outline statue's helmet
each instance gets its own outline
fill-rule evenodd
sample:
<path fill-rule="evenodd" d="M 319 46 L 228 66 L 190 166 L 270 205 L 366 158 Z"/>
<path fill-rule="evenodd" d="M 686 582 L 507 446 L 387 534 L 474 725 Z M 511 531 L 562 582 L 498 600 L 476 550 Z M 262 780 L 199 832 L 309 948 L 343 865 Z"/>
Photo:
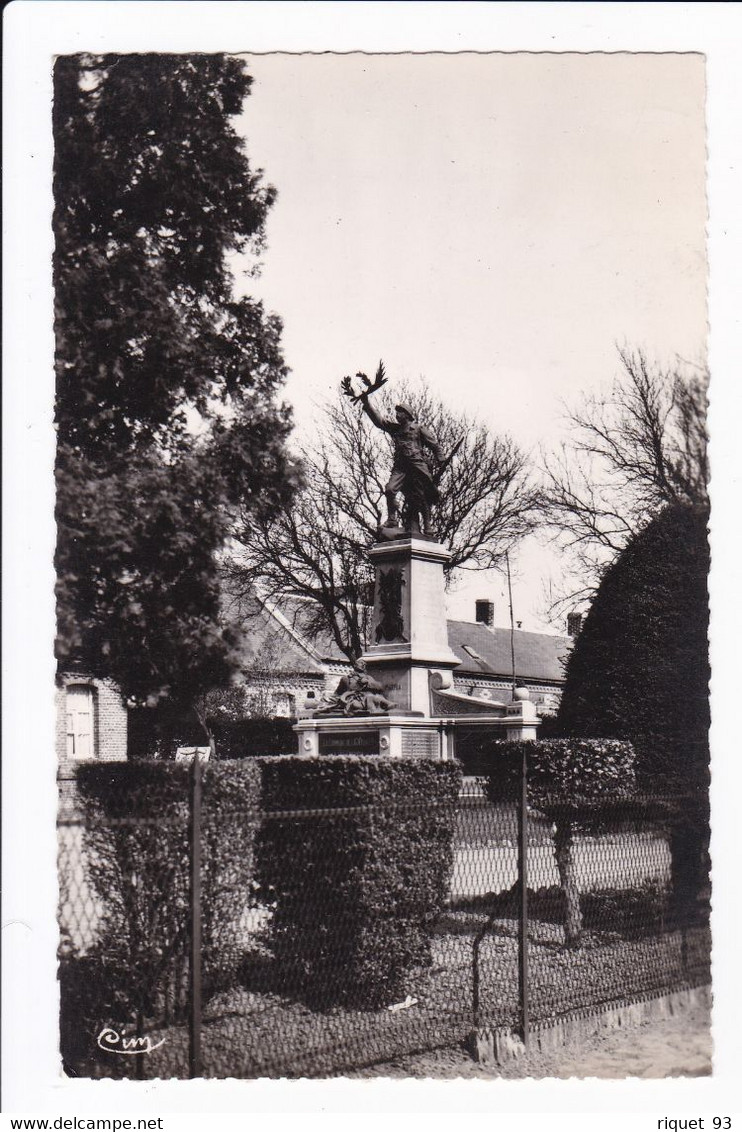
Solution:
<path fill-rule="evenodd" d="M 403 411 L 409 418 L 410 420 L 414 420 L 414 413 L 410 407 L 407 403 L 400 403 L 395 405 L 395 409 Z"/>

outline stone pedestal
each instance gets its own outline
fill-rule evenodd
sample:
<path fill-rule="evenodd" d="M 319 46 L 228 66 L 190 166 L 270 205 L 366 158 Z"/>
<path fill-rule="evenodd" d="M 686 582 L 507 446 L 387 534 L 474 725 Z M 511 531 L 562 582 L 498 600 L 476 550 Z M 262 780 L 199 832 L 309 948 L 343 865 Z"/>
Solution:
<path fill-rule="evenodd" d="M 385 716 L 334 717 L 300 720 L 294 727 L 299 743 L 299 754 L 306 756 L 329 754 L 347 755 L 351 754 L 443 760 L 453 757 L 451 730 L 440 721 L 409 714 L 390 714 Z"/>
<path fill-rule="evenodd" d="M 455 737 L 457 725 L 485 730 L 495 739 L 536 739 L 539 719 L 535 707 L 530 701 L 522 702 L 517 701 L 506 705 L 500 714 L 485 710 L 485 705 L 456 715 L 430 717 L 411 712 L 391 712 L 384 716 L 324 717 L 299 720 L 294 727 L 298 740 L 299 754 L 306 756 L 337 754 L 379 755 L 391 757 L 428 758 L 444 761 L 455 757 Z"/>
<path fill-rule="evenodd" d="M 505 710 L 506 740 L 537 740 L 538 732 L 539 718 L 536 707 L 529 699 L 515 700 L 507 705 Z"/>
<path fill-rule="evenodd" d="M 369 645 L 363 656 L 370 675 L 379 682 L 391 706 L 387 715 L 325 716 L 301 720 L 295 725 L 300 755 L 350 754 L 446 760 L 455 757 L 455 734 L 457 723 L 485 729 L 496 739 L 536 739 L 538 718 L 534 705 L 516 689 L 512 703 L 497 705 L 455 691 L 451 674 L 460 661 L 448 645 L 444 587 L 444 566 L 451 557 L 444 545 L 396 530 L 387 540 L 376 543 L 368 551 L 376 570 L 374 608 Z"/>
<path fill-rule="evenodd" d="M 444 590 L 444 565 L 450 558 L 450 552 L 441 544 L 412 535 L 404 535 L 389 541 L 377 543 L 370 548 L 369 556 L 376 570 L 373 617 L 369 645 L 364 655 L 369 671 L 381 684 L 388 699 L 402 711 L 420 712 L 426 719 L 431 717 L 430 673 L 437 670 L 446 675 L 460 662 L 448 645 Z"/>

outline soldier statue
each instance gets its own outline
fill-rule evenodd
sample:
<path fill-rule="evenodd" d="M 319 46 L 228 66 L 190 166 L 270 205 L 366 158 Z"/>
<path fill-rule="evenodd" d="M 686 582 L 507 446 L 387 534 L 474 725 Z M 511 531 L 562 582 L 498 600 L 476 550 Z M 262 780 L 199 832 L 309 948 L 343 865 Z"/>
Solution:
<path fill-rule="evenodd" d="M 343 389 L 352 399 L 358 401 L 375 426 L 391 435 L 394 447 L 394 460 L 391 475 L 385 487 L 387 510 L 386 528 L 400 527 L 400 516 L 397 497 L 400 492 L 403 500 L 402 524 L 410 531 L 432 534 L 431 506 L 439 501 L 438 485 L 442 468 L 434 475 L 426 449 L 440 462 L 441 456 L 437 440 L 433 433 L 417 421 L 409 404 L 403 403 L 395 405 L 395 418 L 384 417 L 376 411 L 369 401 L 370 396 L 386 382 L 381 362 L 373 385 L 364 374 L 358 373 L 368 387 L 358 395 L 354 393 L 349 378 L 344 378 Z"/>

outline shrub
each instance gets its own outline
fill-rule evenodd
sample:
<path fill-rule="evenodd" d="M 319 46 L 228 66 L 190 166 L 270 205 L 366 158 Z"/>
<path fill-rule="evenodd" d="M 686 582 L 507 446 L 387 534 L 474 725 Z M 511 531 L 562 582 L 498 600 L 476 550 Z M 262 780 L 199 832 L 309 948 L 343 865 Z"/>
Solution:
<path fill-rule="evenodd" d="M 592 889 L 578 894 L 585 930 L 618 934 L 628 938 L 661 932 L 665 924 L 669 893 L 666 885 L 657 880 L 650 879 L 628 888 Z M 517 881 L 511 888 L 498 893 L 461 899 L 453 907 L 452 912 L 482 912 L 504 919 L 517 919 L 520 913 L 520 889 Z M 559 886 L 549 886 L 536 889 L 528 888 L 528 921 L 563 923 L 565 918 L 564 893 Z"/>
<path fill-rule="evenodd" d="M 95 981 L 101 992 L 79 1004 L 83 1028 L 130 1023 L 137 1016 L 169 1020 L 183 1015 L 187 985 L 189 910 L 189 765 L 155 762 L 81 765 L 78 770 L 78 785 L 85 813 L 84 851 L 87 874 L 98 905 L 97 942 L 84 959 L 97 970 Z M 253 763 L 205 764 L 203 768 L 202 845 L 202 967 L 206 995 L 234 982 L 241 958 L 240 920 L 250 900 L 254 858 L 254 837 L 258 821 L 259 771 Z M 73 987 L 76 977 L 70 969 L 80 961 L 66 960 L 64 983 Z M 75 1008 L 67 995 L 69 1010 Z"/>
<path fill-rule="evenodd" d="M 547 740 L 565 737 L 565 732 L 559 723 L 557 715 L 550 713 L 540 714 L 539 733 L 540 740 Z"/>
<path fill-rule="evenodd" d="M 111 979 L 111 970 L 100 950 L 96 948 L 89 954 L 81 956 L 70 953 L 61 955 L 59 965 L 60 1014 L 60 1050 L 64 1072 L 69 1076 L 94 1076 L 94 1067 L 100 1058 L 101 1051 L 96 1045 L 96 1037 L 104 1024 L 116 1023 L 118 1010 L 116 988 Z M 130 1011 L 126 1020 L 130 1022 L 132 1016 Z M 116 1065 L 110 1067 L 115 1071 Z"/>
<path fill-rule="evenodd" d="M 582 894 L 581 899 L 586 929 L 615 931 L 625 936 L 655 933 L 662 930 L 668 910 L 669 892 L 666 885 L 656 880 L 647 880 L 628 889 L 596 889 Z"/>
<path fill-rule="evenodd" d="M 235 760 L 258 756 L 297 754 L 297 738 L 292 729 L 293 720 L 283 717 L 233 720 L 210 717 L 208 721 L 216 743 L 217 757 L 220 761 L 226 759 Z"/>
<path fill-rule="evenodd" d="M 292 729 L 294 721 L 286 717 L 262 718 L 234 718 L 226 714 L 208 714 L 206 718 L 207 731 L 193 711 L 168 704 L 157 708 L 135 708 L 129 710 L 127 753 L 130 760 L 173 760 L 178 746 L 204 746 L 208 744 L 210 731 L 215 743 L 217 759 L 230 761 L 250 757 L 297 753 L 297 739 Z"/>
<path fill-rule="evenodd" d="M 208 737 L 194 710 L 167 702 L 156 707 L 130 707 L 127 714 L 127 758 L 132 761 L 161 760 L 173 760 L 178 746 L 204 746 L 208 744 Z"/>
<path fill-rule="evenodd" d="M 320 756 L 315 758 L 262 759 L 265 820 L 259 839 L 258 867 L 261 884 L 275 902 L 271 944 L 278 962 L 299 993 L 315 1008 L 338 1004 L 363 1008 L 381 1007 L 404 995 L 405 981 L 412 969 L 430 963 L 430 933 L 447 897 L 453 854 L 452 843 L 460 774 L 456 764 L 368 757 Z M 292 811 L 292 817 L 270 817 L 271 811 Z"/>
<path fill-rule="evenodd" d="M 580 804 L 590 800 L 626 797 L 632 793 L 635 785 L 633 746 L 629 742 L 614 740 L 572 738 L 568 739 L 501 741 L 493 743 L 487 786 L 489 799 L 498 802 L 516 797 L 520 788 L 522 756 L 526 751 L 528 799 L 533 806 L 545 805 L 550 801 L 556 804 Z"/>

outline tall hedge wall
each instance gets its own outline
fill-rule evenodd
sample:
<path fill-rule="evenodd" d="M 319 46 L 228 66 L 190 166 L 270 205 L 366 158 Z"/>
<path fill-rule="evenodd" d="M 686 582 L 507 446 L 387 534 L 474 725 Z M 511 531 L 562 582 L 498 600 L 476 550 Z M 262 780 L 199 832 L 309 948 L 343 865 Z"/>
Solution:
<path fill-rule="evenodd" d="M 430 962 L 430 933 L 445 900 L 452 863 L 455 807 L 460 785 L 460 772 L 456 764 L 368 757 L 319 756 L 262 760 L 264 821 L 258 844 L 258 875 L 264 893 L 275 905 L 271 942 L 276 956 L 298 992 L 314 1006 L 347 1005 L 369 1009 L 403 998 L 409 972 Z"/>

